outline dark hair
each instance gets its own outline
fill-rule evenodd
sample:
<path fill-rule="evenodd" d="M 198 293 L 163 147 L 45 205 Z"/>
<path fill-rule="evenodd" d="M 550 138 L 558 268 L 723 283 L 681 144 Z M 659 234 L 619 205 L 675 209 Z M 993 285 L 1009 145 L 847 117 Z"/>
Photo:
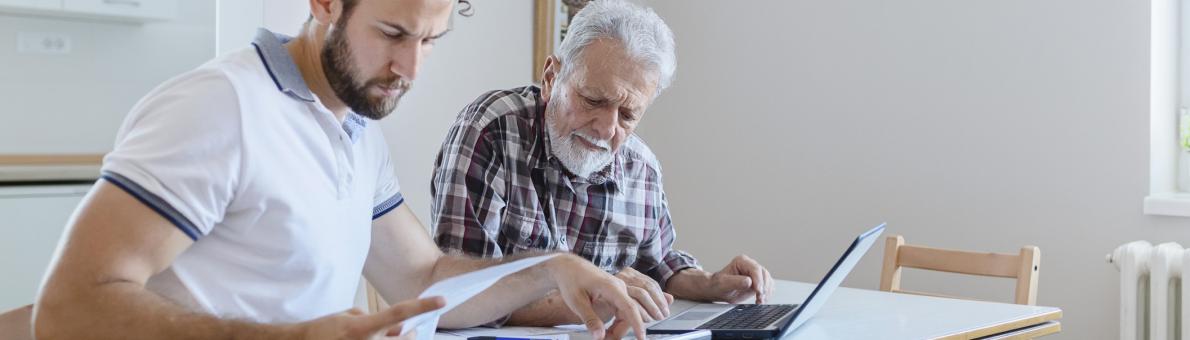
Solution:
<path fill-rule="evenodd" d="M 458 0 L 460 7 L 458 12 L 461 16 L 468 17 L 472 16 L 474 13 L 472 6 L 469 0 Z M 357 4 L 359 0 L 342 0 L 343 4 L 344 16 L 349 17 L 352 11 Z M 313 18 L 312 14 L 308 17 L 307 22 L 311 21 Z"/>
<path fill-rule="evenodd" d="M 458 0 L 460 7 L 457 13 L 465 17 L 469 17 L 473 15 L 472 5 L 469 0 Z M 349 17 L 352 11 L 357 4 L 359 0 L 342 0 L 343 4 L 343 12 L 344 17 Z"/>
<path fill-rule="evenodd" d="M 465 17 L 471 17 L 474 13 L 472 6 L 469 0 L 458 0 L 460 7 L 458 10 L 458 14 Z"/>

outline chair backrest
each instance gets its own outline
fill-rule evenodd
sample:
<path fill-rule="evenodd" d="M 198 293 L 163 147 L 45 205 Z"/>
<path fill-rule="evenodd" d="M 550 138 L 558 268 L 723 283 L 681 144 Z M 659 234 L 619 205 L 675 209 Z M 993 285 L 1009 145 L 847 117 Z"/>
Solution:
<path fill-rule="evenodd" d="M 903 237 L 899 235 L 887 236 L 880 289 L 884 291 L 936 296 L 943 295 L 901 290 L 900 285 L 902 268 L 913 268 L 971 275 L 1011 278 L 1016 279 L 1016 285 L 1014 304 L 1035 305 L 1036 301 L 1040 256 L 1040 249 L 1035 246 L 1023 246 L 1018 254 L 1009 254 L 974 252 L 933 248 L 913 245 L 906 245 Z"/>
<path fill-rule="evenodd" d="M 33 305 L 27 305 L 6 312 L 0 313 L 0 338 L 12 340 L 29 340 L 33 339 L 31 320 Z"/>

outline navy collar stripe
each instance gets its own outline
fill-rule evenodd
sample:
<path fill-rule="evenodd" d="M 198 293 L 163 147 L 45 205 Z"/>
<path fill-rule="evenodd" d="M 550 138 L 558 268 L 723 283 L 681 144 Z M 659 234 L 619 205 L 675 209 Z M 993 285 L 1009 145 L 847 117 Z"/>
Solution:
<path fill-rule="evenodd" d="M 253 43 L 266 68 L 279 90 L 297 99 L 309 102 L 315 102 L 314 97 L 293 60 L 283 45 L 293 38 L 274 33 L 264 28 L 259 28 Z"/>

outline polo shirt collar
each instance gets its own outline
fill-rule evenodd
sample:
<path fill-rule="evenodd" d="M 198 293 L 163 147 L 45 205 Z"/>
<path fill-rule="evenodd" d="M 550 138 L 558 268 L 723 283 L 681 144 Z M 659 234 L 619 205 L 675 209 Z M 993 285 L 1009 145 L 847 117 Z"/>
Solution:
<path fill-rule="evenodd" d="M 283 45 L 293 38 L 275 33 L 263 28 L 259 28 L 252 44 L 254 45 L 272 79 L 280 91 L 296 99 L 308 102 L 315 102 L 314 97 L 289 53 Z"/>
<path fill-rule="evenodd" d="M 265 67 L 278 89 L 280 91 L 297 100 L 312 103 L 316 102 L 315 98 L 301 74 L 288 50 L 283 45 L 294 38 L 282 34 L 278 34 L 263 28 L 259 28 L 252 44 L 253 44 Z M 362 135 L 363 130 L 367 125 L 367 119 L 353 112 L 348 112 L 341 126 L 347 133 L 353 143 L 357 142 Z"/>

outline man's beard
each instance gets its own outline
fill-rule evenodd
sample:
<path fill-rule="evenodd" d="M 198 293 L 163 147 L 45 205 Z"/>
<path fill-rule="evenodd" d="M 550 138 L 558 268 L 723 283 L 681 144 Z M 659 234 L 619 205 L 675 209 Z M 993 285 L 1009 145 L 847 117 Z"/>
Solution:
<path fill-rule="evenodd" d="M 348 40 L 343 29 L 336 28 L 331 31 L 326 43 L 321 52 L 321 62 L 329 84 L 337 97 L 354 112 L 362 116 L 375 120 L 383 118 L 392 112 L 396 107 L 401 97 L 408 92 L 411 84 L 397 75 L 384 79 L 372 79 L 365 82 L 359 81 L 357 76 L 358 72 L 354 66 Z M 369 90 L 376 86 L 397 89 L 395 96 L 374 98 L 368 95 Z"/>
<path fill-rule="evenodd" d="M 547 112 L 545 119 L 547 131 L 551 141 L 551 152 L 557 157 L 564 167 L 576 176 L 586 179 L 596 172 L 605 169 L 612 161 L 614 156 L 608 141 L 595 138 L 579 131 L 575 131 L 566 135 L 562 135 L 555 126 L 557 125 L 557 112 Z M 604 149 L 601 150 L 591 150 L 585 146 L 579 145 L 578 137 Z M 554 103 L 555 106 L 563 103 Z"/>

